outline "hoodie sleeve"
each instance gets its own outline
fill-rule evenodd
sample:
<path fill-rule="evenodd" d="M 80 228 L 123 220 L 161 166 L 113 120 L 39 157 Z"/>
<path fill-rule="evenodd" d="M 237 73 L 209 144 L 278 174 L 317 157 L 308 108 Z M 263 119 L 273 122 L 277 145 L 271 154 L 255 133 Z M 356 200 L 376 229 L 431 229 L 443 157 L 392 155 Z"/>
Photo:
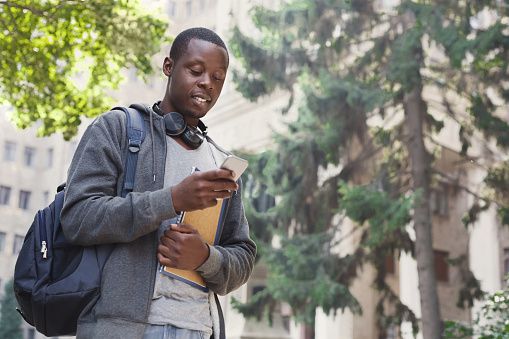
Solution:
<path fill-rule="evenodd" d="M 79 144 L 70 166 L 68 173 L 64 204 L 61 214 L 61 222 L 63 231 L 66 237 L 70 242 L 82 245 L 92 245 L 110 243 L 129 242 L 157 229 L 161 220 L 175 216 L 170 189 L 163 189 L 151 192 L 131 192 L 124 198 L 117 196 L 119 181 L 123 176 L 123 154 L 126 150 L 126 121 L 125 114 L 120 111 L 111 111 L 100 116 L 88 127 Z"/>
<path fill-rule="evenodd" d="M 244 209 L 241 198 L 242 186 L 241 180 L 239 180 L 239 190 L 232 197 L 230 203 L 219 245 L 214 246 L 210 246 L 210 251 L 209 258 L 196 270 L 201 274 L 209 288 L 214 292 L 220 295 L 225 295 L 246 283 L 250 276 L 253 268 L 256 254 L 256 246 L 249 236 L 249 226 L 245 216 Z"/>

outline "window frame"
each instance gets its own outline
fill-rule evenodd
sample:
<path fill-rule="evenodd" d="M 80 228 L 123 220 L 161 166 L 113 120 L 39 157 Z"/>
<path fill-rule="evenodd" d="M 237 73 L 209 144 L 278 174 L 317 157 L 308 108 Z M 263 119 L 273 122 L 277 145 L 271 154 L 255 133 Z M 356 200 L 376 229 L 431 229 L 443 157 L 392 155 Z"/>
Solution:
<path fill-rule="evenodd" d="M 46 162 L 47 168 L 52 168 L 54 163 L 54 158 L 55 152 L 53 147 L 51 147 L 47 149 L 46 156 Z"/>
<path fill-rule="evenodd" d="M 23 210 L 28 210 L 30 207 L 30 200 L 32 193 L 31 191 L 25 190 L 20 190 L 19 193 L 18 208 L 22 209 Z"/>
<path fill-rule="evenodd" d="M 16 159 L 16 157 L 17 143 L 13 141 L 8 140 L 4 140 L 4 147 L 3 160 L 7 162 L 14 162 Z M 8 146 L 13 146 L 11 147 Z"/>
<path fill-rule="evenodd" d="M 2 185 L 0 185 L 0 206 L 6 206 L 10 205 L 10 200 L 12 189 L 10 186 Z"/>
<path fill-rule="evenodd" d="M 434 255 L 435 273 L 436 282 L 447 283 L 450 281 L 450 272 L 448 260 L 449 258 L 449 252 L 440 250 L 433 250 Z"/>
<path fill-rule="evenodd" d="M 35 161 L 36 151 L 36 147 L 26 146 L 24 147 L 23 158 L 23 164 L 27 167 L 34 167 Z"/>
<path fill-rule="evenodd" d="M 0 253 L 4 252 L 6 247 L 6 245 L 7 233 L 3 231 L 0 231 Z"/>

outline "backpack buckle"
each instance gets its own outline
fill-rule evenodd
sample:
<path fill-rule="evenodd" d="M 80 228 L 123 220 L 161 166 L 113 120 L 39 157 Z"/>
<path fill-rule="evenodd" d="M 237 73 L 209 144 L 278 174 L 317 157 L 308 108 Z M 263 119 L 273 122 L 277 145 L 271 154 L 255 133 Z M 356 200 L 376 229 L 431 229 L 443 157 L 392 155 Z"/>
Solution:
<path fill-rule="evenodd" d="M 139 152 L 141 144 L 141 141 L 139 140 L 133 140 L 129 139 L 128 148 L 131 153 L 135 153 Z"/>

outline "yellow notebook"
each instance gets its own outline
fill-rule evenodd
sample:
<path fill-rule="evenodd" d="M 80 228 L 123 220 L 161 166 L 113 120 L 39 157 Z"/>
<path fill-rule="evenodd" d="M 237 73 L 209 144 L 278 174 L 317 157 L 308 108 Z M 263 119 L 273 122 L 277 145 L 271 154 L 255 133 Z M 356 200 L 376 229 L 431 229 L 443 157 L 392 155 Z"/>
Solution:
<path fill-rule="evenodd" d="M 216 245 L 219 241 L 224 221 L 227 211 L 229 200 L 230 199 L 218 200 L 217 205 L 209 208 L 183 213 L 180 218 L 179 223 L 188 224 L 196 228 L 204 240 L 206 242 L 211 245 Z M 192 286 L 200 289 L 206 291 L 208 290 L 204 281 L 200 274 L 195 271 L 178 269 L 164 266 L 162 269 L 162 273 L 184 282 Z"/>

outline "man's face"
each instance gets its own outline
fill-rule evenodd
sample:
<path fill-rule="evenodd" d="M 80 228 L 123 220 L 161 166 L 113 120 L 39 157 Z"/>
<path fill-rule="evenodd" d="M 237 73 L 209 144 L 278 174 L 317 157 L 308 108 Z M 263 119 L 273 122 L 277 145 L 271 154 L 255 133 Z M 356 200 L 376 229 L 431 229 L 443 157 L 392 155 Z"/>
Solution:
<path fill-rule="evenodd" d="M 203 117 L 215 104 L 221 92 L 225 79 L 228 66 L 228 56 L 226 51 L 222 48 L 212 43 L 203 40 L 193 39 L 189 42 L 186 52 L 175 62 L 168 58 L 164 59 L 163 72 L 169 77 L 169 81 L 166 96 L 169 99 L 167 103 L 170 109 L 182 114 L 188 123 L 195 125 L 198 119 Z"/>

